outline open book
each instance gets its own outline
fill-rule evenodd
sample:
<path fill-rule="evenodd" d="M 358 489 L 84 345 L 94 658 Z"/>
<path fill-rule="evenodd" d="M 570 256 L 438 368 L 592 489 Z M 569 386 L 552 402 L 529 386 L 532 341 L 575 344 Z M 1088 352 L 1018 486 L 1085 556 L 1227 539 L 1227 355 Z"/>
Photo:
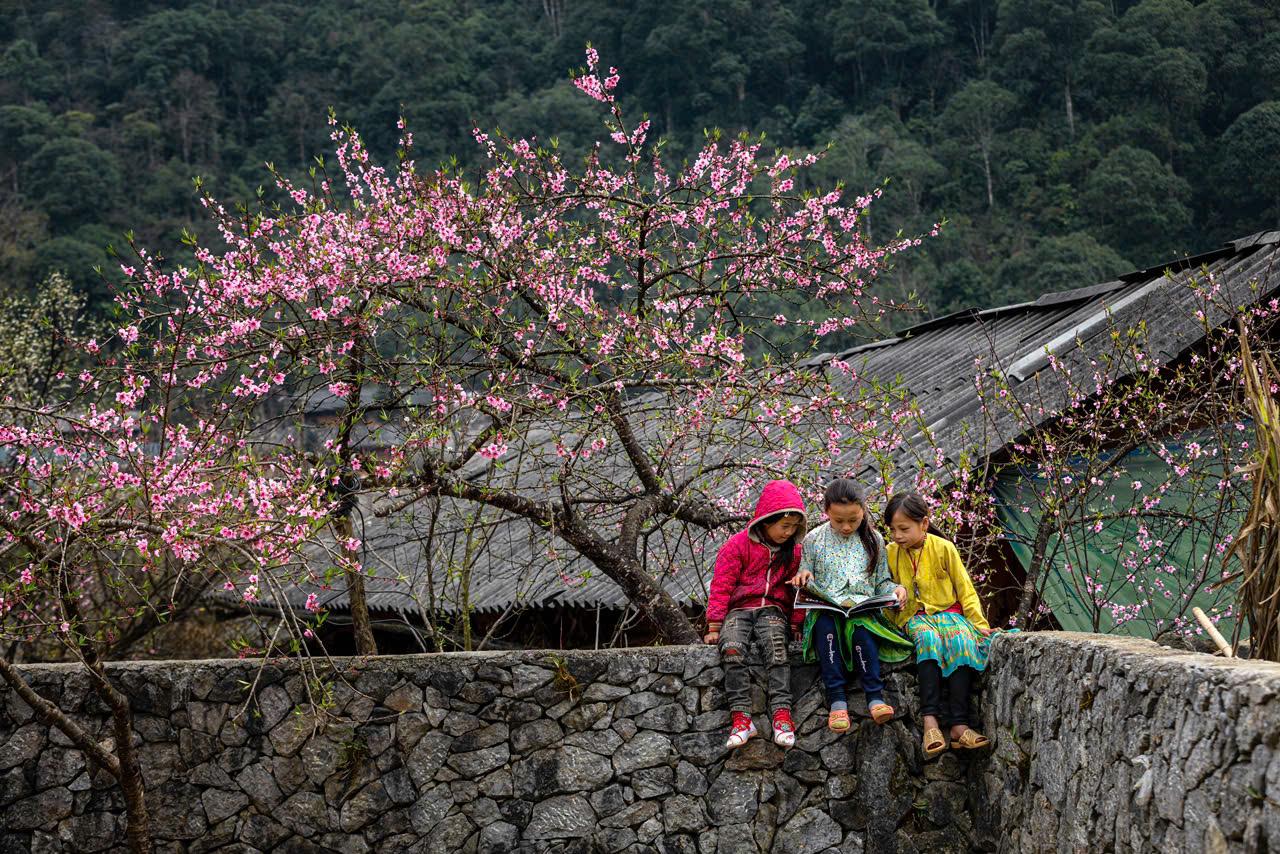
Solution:
<path fill-rule="evenodd" d="M 870 597 L 855 605 L 850 602 L 840 603 L 834 602 L 810 585 L 797 590 L 794 608 L 809 610 L 818 609 L 834 611 L 847 617 L 860 614 L 870 614 L 885 608 L 897 608 L 897 599 L 892 593 Z"/>

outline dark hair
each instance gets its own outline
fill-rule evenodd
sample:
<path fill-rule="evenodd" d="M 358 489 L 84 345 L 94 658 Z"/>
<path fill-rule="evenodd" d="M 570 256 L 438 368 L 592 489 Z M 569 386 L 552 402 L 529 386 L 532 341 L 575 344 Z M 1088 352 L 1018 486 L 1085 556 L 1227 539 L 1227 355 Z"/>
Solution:
<path fill-rule="evenodd" d="M 879 542 L 872 526 L 865 490 L 851 478 L 837 478 L 829 483 L 824 492 L 824 509 L 828 509 L 834 504 L 857 504 L 863 509 L 863 518 L 857 530 L 860 539 L 868 556 L 869 564 L 873 572 L 879 558 Z"/>
<path fill-rule="evenodd" d="M 763 517 L 750 527 L 754 529 L 760 529 L 765 525 L 793 516 L 799 519 L 800 525 L 788 540 L 779 545 L 778 549 L 773 559 L 773 564 L 777 566 L 788 567 L 795 561 L 799 535 L 804 529 L 805 517 L 803 513 L 793 510 L 776 513 Z M 761 541 L 768 539 L 761 530 L 757 534 Z"/>
<path fill-rule="evenodd" d="M 855 503 L 866 508 L 866 500 L 865 491 L 853 479 L 841 477 L 831 481 L 827 486 L 824 492 L 824 509 L 834 504 Z"/>
<path fill-rule="evenodd" d="M 918 492 L 899 492 L 891 497 L 885 508 L 884 519 L 886 526 L 891 526 L 893 517 L 900 511 L 915 522 L 922 522 L 929 514 L 929 508 L 924 498 Z"/>

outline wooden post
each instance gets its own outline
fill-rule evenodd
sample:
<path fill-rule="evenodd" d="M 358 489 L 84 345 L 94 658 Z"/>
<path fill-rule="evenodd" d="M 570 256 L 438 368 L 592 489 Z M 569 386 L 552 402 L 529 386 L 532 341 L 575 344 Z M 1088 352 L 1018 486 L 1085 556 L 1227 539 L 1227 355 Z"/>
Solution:
<path fill-rule="evenodd" d="M 1235 658 L 1230 645 L 1202 609 L 1193 606 L 1192 613 L 1218 648 L 1223 656 L 1229 658 Z"/>

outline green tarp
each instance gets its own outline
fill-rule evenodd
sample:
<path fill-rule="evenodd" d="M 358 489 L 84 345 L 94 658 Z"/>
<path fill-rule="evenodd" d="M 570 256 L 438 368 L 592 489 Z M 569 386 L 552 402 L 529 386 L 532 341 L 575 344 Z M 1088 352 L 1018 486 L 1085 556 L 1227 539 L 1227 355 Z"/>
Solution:
<path fill-rule="evenodd" d="M 1155 447 L 1143 447 L 1125 455 L 1114 471 L 1121 475 L 1106 486 L 1094 486 L 1062 515 L 1072 522 L 1050 536 L 1046 554 L 1049 570 L 1043 584 L 1043 601 L 1065 630 L 1114 633 L 1150 639 L 1168 630 L 1197 629 L 1190 607 L 1196 605 L 1219 620 L 1219 629 L 1230 639 L 1236 623 L 1230 615 L 1236 590 L 1234 584 L 1210 589 L 1223 575 L 1222 548 L 1241 525 L 1250 495 L 1247 484 L 1235 477 L 1225 489 L 1219 484 L 1228 468 L 1208 450 L 1217 446 L 1210 433 L 1201 432 L 1163 443 L 1165 459 Z M 1023 568 L 1029 567 L 1036 532 L 1046 510 L 1040 498 L 1051 487 L 1040 472 L 1019 468 L 1002 471 L 993 487 L 999 518 Z M 1082 459 L 1053 474 L 1055 479 L 1072 478 L 1071 485 L 1059 486 L 1061 492 L 1079 491 L 1081 478 L 1090 476 L 1090 466 Z M 1232 429 L 1232 435 L 1243 438 L 1253 433 Z"/>

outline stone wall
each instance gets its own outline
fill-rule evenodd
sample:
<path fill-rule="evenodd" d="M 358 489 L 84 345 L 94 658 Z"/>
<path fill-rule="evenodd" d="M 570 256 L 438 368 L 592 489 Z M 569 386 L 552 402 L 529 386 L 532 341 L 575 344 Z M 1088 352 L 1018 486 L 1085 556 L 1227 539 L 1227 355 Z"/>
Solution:
<path fill-rule="evenodd" d="M 294 666 L 235 661 L 132 663 L 112 667 L 113 676 L 134 701 L 155 837 L 160 851 L 427 851 L 918 852 L 1273 851 L 1280 847 L 1280 667 L 1169 651 L 1148 643 L 1064 633 L 999 637 L 981 705 L 996 746 L 989 756 L 922 761 L 911 668 L 889 674 L 889 694 L 903 716 L 877 728 L 857 705 L 854 729 L 842 737 L 828 732 L 813 667 L 793 668 L 800 736 L 797 747 L 785 753 L 763 738 L 729 755 L 722 747 L 727 725 L 717 653 L 705 647 L 611 651 L 486 653 L 343 660 L 320 681 L 304 679 Z M 117 786 L 6 690 L 0 713 L 0 852 L 119 850 L 123 845 L 123 808 Z M 106 716 L 83 674 L 70 666 L 22 667 L 32 684 L 106 739 Z"/>
<path fill-rule="evenodd" d="M 307 684 L 293 667 L 234 661 L 135 663 L 114 666 L 111 673 L 134 700 L 154 829 L 161 851 L 431 851 L 607 851 L 964 852 L 975 842 L 966 767 L 952 757 L 923 769 L 916 732 L 897 721 L 877 728 L 856 703 L 854 729 L 841 737 L 827 731 L 814 667 L 793 668 L 799 746 L 786 753 L 762 737 L 730 755 L 722 746 L 728 730 L 718 653 L 710 647 L 667 647 L 631 651 L 452 654 L 342 660 L 323 688 L 332 710 L 323 717 L 304 711 L 322 689 Z M 94 772 L 61 734 L 32 719 L 29 707 L 8 691 L 0 720 L 0 816 L 6 829 L 0 851 L 101 851 L 122 848 L 124 824 L 120 792 L 103 770 Z M 23 667 L 34 686 L 107 738 L 105 718 L 83 675 L 69 666 Z M 910 713 L 916 691 L 909 671 L 889 676 L 889 699 Z M 257 679 L 256 697 L 242 716 L 247 685 Z"/>
<path fill-rule="evenodd" d="M 999 639 L 986 678 L 986 725 L 997 744 L 983 770 L 977 823 L 990 829 L 1000 852 L 1160 852 L 1164 854 L 1278 851 L 1280 841 L 1280 664 L 1239 661 L 1167 649 L 1146 641 L 1067 633 L 1045 633 Z"/>

